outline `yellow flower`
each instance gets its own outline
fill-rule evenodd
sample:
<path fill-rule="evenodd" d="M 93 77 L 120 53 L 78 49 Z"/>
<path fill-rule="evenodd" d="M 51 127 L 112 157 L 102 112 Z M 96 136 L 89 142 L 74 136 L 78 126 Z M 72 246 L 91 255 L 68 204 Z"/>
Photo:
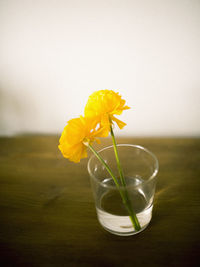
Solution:
<path fill-rule="evenodd" d="M 114 115 L 120 115 L 123 111 L 124 110 L 131 108 L 125 105 L 125 100 L 123 100 L 119 94 L 111 90 L 100 90 L 95 92 L 89 97 L 89 98 L 84 111 L 86 117 L 92 118 L 93 117 L 97 117 L 100 122 L 102 126 L 107 127 L 108 132 L 110 129 L 110 124 L 112 121 L 116 122 L 120 129 L 122 129 L 126 124 L 115 117 Z"/>
<path fill-rule="evenodd" d="M 69 159 L 71 161 L 76 162 L 76 163 L 80 161 L 80 159 L 88 157 L 87 156 L 87 146 L 88 142 L 90 144 L 94 141 L 100 142 L 97 138 L 98 137 L 103 137 L 107 136 L 107 132 L 104 128 L 99 126 L 97 121 L 86 118 L 85 118 L 81 116 L 79 118 L 75 118 L 68 121 L 68 123 L 65 127 L 60 138 L 58 147 L 62 153 L 64 157 Z"/>

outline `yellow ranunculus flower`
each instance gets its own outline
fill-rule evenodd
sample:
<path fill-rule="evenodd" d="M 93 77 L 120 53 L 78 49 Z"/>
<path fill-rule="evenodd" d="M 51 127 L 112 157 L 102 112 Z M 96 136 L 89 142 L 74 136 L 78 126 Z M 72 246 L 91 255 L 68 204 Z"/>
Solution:
<path fill-rule="evenodd" d="M 123 100 L 119 94 L 111 90 L 100 90 L 95 92 L 89 97 L 89 98 L 84 111 L 86 117 L 92 118 L 93 117 L 97 117 L 102 126 L 106 127 L 109 132 L 110 128 L 110 122 L 112 121 L 116 122 L 120 129 L 122 129 L 126 124 L 115 117 L 114 115 L 119 115 L 121 114 L 123 110 L 125 110 L 131 108 L 125 105 L 125 100 Z"/>
<path fill-rule="evenodd" d="M 99 126 L 97 121 L 86 118 L 85 118 L 81 116 L 78 118 L 76 118 L 69 120 L 63 131 L 59 141 L 59 146 L 58 146 L 64 157 L 69 159 L 71 161 L 76 162 L 76 163 L 80 161 L 80 159 L 88 157 L 87 156 L 87 146 L 84 144 L 90 143 L 90 144 L 94 141 L 100 141 L 96 138 L 99 137 L 105 137 L 109 134 L 108 133 L 104 128 Z"/>

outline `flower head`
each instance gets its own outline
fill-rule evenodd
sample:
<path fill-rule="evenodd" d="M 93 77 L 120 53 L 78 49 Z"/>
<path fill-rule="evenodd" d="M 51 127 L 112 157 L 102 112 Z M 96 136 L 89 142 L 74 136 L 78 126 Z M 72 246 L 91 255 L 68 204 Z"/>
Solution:
<path fill-rule="evenodd" d="M 104 128 L 99 126 L 97 121 L 86 118 L 85 118 L 81 116 L 78 118 L 76 118 L 69 120 L 63 131 L 59 141 L 59 146 L 58 146 L 64 157 L 69 159 L 71 161 L 75 162 L 79 162 L 81 158 L 86 158 L 87 156 L 87 144 L 90 143 L 90 144 L 94 141 L 100 141 L 96 138 L 99 137 L 103 137 L 107 136 L 107 132 Z"/>
<path fill-rule="evenodd" d="M 115 117 L 114 115 L 120 115 L 123 111 L 124 110 L 131 108 L 125 105 L 125 100 L 123 100 L 119 94 L 111 90 L 100 90 L 95 92 L 89 97 L 89 98 L 84 111 L 86 117 L 92 118 L 93 117 L 97 117 L 100 122 L 102 126 L 107 127 L 108 130 L 111 122 L 114 121 L 116 122 L 120 129 L 122 129 L 126 124 Z"/>

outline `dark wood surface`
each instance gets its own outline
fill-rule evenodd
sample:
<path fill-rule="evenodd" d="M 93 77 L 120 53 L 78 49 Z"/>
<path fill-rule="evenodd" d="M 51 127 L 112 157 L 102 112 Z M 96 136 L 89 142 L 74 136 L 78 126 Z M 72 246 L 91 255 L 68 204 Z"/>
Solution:
<path fill-rule="evenodd" d="M 120 237 L 111 234 L 102 229 L 97 220 L 87 169 L 87 159 L 82 160 L 79 164 L 72 163 L 62 157 L 57 148 L 59 136 L 25 136 L 13 138 L 0 138 L 0 266 L 200 266 L 200 143 L 200 139 L 184 138 L 186 139 L 146 138 L 142 139 L 132 138 L 118 139 L 118 143 L 131 143 L 145 146 L 157 155 L 160 166 L 152 220 L 149 226 L 144 231 L 137 235 L 128 237 Z M 109 138 L 104 144 L 112 143 Z"/>

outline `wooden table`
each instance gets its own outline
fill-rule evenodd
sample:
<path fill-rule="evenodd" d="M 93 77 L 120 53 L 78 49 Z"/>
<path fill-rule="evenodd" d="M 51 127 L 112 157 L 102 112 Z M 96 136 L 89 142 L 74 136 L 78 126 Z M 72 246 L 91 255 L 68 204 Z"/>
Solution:
<path fill-rule="evenodd" d="M 62 157 L 57 148 L 59 136 L 24 136 L 13 138 L 0 138 L 0 266 L 200 266 L 200 146 L 200 139 L 187 138 L 183 139 L 147 138 L 142 139 L 134 138 L 118 139 L 118 143 L 133 143 L 145 146 L 157 155 L 160 166 L 152 220 L 149 226 L 144 231 L 137 235 L 128 237 L 120 237 L 111 234 L 102 229 L 97 220 L 87 169 L 87 159 L 82 160 L 79 164 L 72 163 Z M 102 145 L 108 145 L 112 141 L 108 139 Z"/>

